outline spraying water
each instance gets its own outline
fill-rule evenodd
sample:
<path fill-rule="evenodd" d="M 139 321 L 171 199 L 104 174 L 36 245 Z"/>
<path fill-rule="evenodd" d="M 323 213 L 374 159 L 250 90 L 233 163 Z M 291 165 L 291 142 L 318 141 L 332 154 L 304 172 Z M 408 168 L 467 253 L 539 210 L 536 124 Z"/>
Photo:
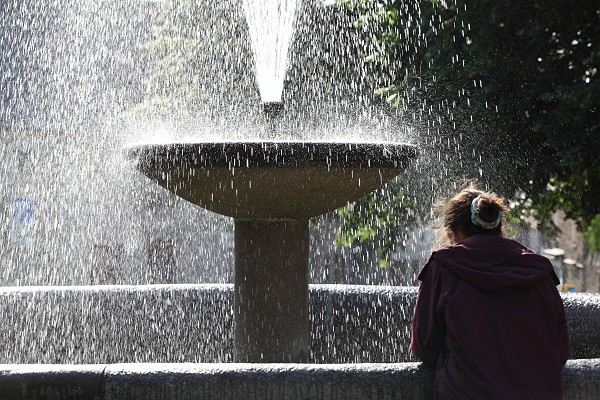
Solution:
<path fill-rule="evenodd" d="M 359 54 L 369 43 L 351 30 L 349 17 L 317 2 L 294 0 L 247 0 L 207 3 L 198 1 L 170 0 L 129 4 L 121 0 L 56 2 L 11 0 L 0 2 L 0 175 L 0 198 L 3 214 L 0 219 L 0 255 L 3 261 L 0 282 L 4 286 L 229 282 L 231 277 L 233 225 L 225 218 L 206 212 L 165 192 L 134 172 L 121 156 L 122 144 L 137 140 L 220 139 L 258 138 L 263 134 L 257 105 L 272 98 L 286 102 L 283 125 L 276 133 L 278 139 L 357 141 L 403 139 L 411 129 L 408 125 L 389 130 L 390 118 L 372 103 L 370 94 L 356 84 L 370 77 Z M 333 249 L 337 222 L 323 221 L 311 237 L 311 281 L 315 283 L 397 283 L 387 270 L 376 267 L 359 273 L 352 265 L 367 257 L 363 252 Z M 278 82 L 272 96 L 258 82 Z"/>
<path fill-rule="evenodd" d="M 204 2 L 164 1 L 164 20 L 157 19 L 159 3 L 114 0 L 49 2 L 26 0 L 0 1 L 0 123 L 3 220 L 0 235 L 3 286 L 230 282 L 232 224 L 173 197 L 133 173 L 120 157 L 122 142 L 131 140 L 120 126 L 120 115 L 146 99 L 146 109 L 156 107 L 179 123 L 183 118 L 172 110 L 209 117 L 211 125 L 192 124 L 193 132 L 232 138 L 246 125 L 247 106 L 243 101 L 256 104 L 247 66 L 246 38 L 234 8 L 212 9 Z M 72 297 L 61 289 L 48 289 L 51 295 L 40 295 L 38 290 L 8 292 L 1 297 L 6 308 L 0 314 L 10 319 L 2 337 L 22 350 L 7 347 L 0 352 L 5 362 L 205 361 L 204 354 L 214 354 L 213 360 L 230 361 L 226 332 L 230 331 L 231 309 L 222 299 L 231 289 L 207 288 L 216 295 L 197 299 L 197 289 L 177 296 L 190 300 L 186 310 L 175 294 L 150 287 L 121 290 L 134 295 L 112 296 L 112 288 L 74 288 Z M 294 132 L 307 131 L 345 141 L 361 138 L 360 126 L 384 128 L 380 139 L 397 140 L 411 125 L 389 130 L 368 95 L 358 89 L 373 77 L 360 61 L 372 43 L 339 26 L 351 25 L 338 14 L 319 8 L 311 14 L 300 13 L 295 46 L 292 40 L 299 0 L 284 0 L 276 7 L 267 0 L 243 0 L 253 50 L 257 81 L 263 101 L 278 101 L 284 96 Z M 410 318 L 411 305 L 402 307 L 393 293 L 348 300 L 337 292 L 323 297 L 323 308 L 332 310 L 335 319 L 316 308 L 309 313 L 316 323 L 312 339 L 325 338 L 322 346 L 311 349 L 316 362 L 352 362 L 399 361 L 407 354 L 408 329 L 398 329 L 387 321 Z M 463 164 L 458 144 L 438 136 L 441 123 L 421 123 L 421 116 L 444 114 L 445 107 L 434 104 L 408 104 L 397 112 L 416 127 L 428 157 L 413 166 L 410 191 L 434 198 L 439 184 L 448 178 L 447 165 Z M 403 283 L 414 281 L 414 273 L 398 278 L 390 275 L 401 268 L 354 270 L 343 260 L 372 259 L 353 248 L 340 255 L 328 251 L 335 239 L 331 229 L 318 228 L 311 238 L 311 281 L 315 283 Z M 426 234 L 415 231 L 406 248 L 417 269 L 428 250 Z M 160 69 L 141 59 L 136 47 L 144 42 Z M 373 326 L 372 335 L 349 330 Z M 221 45 L 232 37 L 241 40 L 234 47 Z M 120 315 L 135 321 L 125 331 Z M 157 354 L 139 351 L 144 346 L 156 346 Z M 408 37 L 405 46 L 425 46 Z M 215 309 L 215 322 L 207 317 L 207 308 Z M 281 93 L 288 61 L 288 86 Z M 227 115 L 235 116 L 235 125 L 227 126 Z M 151 24 L 155 26 L 155 41 L 149 40 Z M 169 332 L 182 334 L 181 342 L 172 338 Z M 369 338 L 359 343 L 364 349 L 348 338 Z M 152 297 L 136 296 L 141 291 L 152 292 Z M 40 312 L 39 318 L 31 318 L 26 312 Z M 42 305 L 22 301 L 28 296 Z M 373 310 L 372 314 L 364 313 L 360 306 Z M 203 319 L 190 313 L 203 311 Z M 157 306 L 169 308 L 170 313 L 160 311 Z M 323 328 L 335 333 L 323 336 Z"/>
<path fill-rule="evenodd" d="M 300 0 L 243 0 L 243 6 L 248 26 L 255 59 L 256 79 L 263 102 L 281 102 L 284 80 L 287 66 L 287 57 L 294 30 L 295 16 Z"/>

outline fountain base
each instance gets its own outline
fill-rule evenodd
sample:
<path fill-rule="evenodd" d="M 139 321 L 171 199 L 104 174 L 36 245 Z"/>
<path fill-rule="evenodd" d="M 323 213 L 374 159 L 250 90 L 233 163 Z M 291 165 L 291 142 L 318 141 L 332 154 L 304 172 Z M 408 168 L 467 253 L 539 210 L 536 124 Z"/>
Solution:
<path fill-rule="evenodd" d="M 400 363 L 396 364 L 349 364 L 327 365 L 292 364 L 132 364 L 68 365 L 0 365 L 0 392 L 4 398 L 15 400 L 35 399 L 70 400 L 106 400 L 119 399 L 190 400 L 200 398 L 209 398 L 215 400 L 264 400 L 275 399 L 298 400 L 308 399 L 321 400 L 424 400 L 433 382 L 433 372 L 417 363 Z M 562 373 L 563 400 L 594 400 L 600 398 L 600 359 L 569 360 Z"/>

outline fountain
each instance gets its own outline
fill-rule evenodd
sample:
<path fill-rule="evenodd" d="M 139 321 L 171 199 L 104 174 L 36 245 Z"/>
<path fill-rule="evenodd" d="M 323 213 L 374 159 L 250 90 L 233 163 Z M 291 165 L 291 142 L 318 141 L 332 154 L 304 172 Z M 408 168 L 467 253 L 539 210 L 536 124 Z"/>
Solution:
<path fill-rule="evenodd" d="M 245 271 L 258 265 L 270 273 L 253 282 L 250 278 L 234 284 L 140 285 L 87 286 L 6 287 L 0 290 L 0 314 L 6 319 L 0 332 L 0 399 L 107 399 L 127 398 L 300 399 L 423 399 L 432 376 L 408 354 L 406 339 L 417 289 L 411 287 L 306 285 L 306 224 L 308 217 L 330 210 L 379 186 L 401 172 L 414 152 L 411 146 L 382 142 L 293 140 L 243 140 L 226 142 L 222 138 L 215 140 L 128 145 L 126 152 L 139 169 L 170 191 L 195 204 L 236 219 L 236 278 L 257 276 Z M 563 371 L 564 399 L 595 399 L 600 395 L 600 331 L 597 318 L 600 306 L 597 294 L 564 294 L 574 356 Z M 60 243 L 73 242 L 72 230 L 91 231 L 98 219 L 74 219 Z M 76 50 L 84 22 L 75 11 L 65 25 L 74 32 L 71 44 Z M 285 115 L 276 95 L 262 106 L 272 120 Z M 139 223 L 131 215 L 107 217 L 128 221 L 116 226 L 117 234 L 128 235 L 127 224 Z M 100 13 L 102 21 L 115 22 L 110 13 L 92 1 L 92 14 Z M 66 197 L 69 204 L 88 189 L 86 185 L 73 187 Z M 80 78 L 77 92 L 91 97 L 93 93 Z M 83 264 L 76 257 L 67 259 L 67 269 Z M 14 7 L 21 23 L 28 7 Z M 109 48 L 107 39 L 96 46 L 99 54 Z M 32 8 L 48 16 L 41 1 Z M 81 173 L 89 179 L 98 171 L 90 169 Z M 77 107 L 65 107 L 58 119 Z M 292 248 L 282 256 L 283 241 Z M 61 74 L 48 76 L 61 84 Z M 111 31 L 101 24 L 98 34 Z M 99 55 L 92 51 L 91 60 L 95 64 Z M 254 298 L 261 291 L 269 300 Z M 64 57 L 66 64 L 78 57 Z M 69 176 L 58 181 L 69 184 Z M 113 32 L 127 32 L 118 26 Z M 79 151 L 78 141 L 71 147 Z"/>
<path fill-rule="evenodd" d="M 208 142 L 200 143 L 143 144 L 127 146 L 127 156 L 137 161 L 137 168 L 162 186 L 188 201 L 215 212 L 235 218 L 235 243 L 234 360 L 240 362 L 306 362 L 308 358 L 308 219 L 338 208 L 373 191 L 399 174 L 416 154 L 415 148 L 404 144 L 374 143 L 280 142 Z"/>
<path fill-rule="evenodd" d="M 332 211 L 377 189 L 398 175 L 416 155 L 415 149 L 410 145 L 391 143 L 343 143 L 316 141 L 276 141 L 247 140 L 180 143 L 134 144 L 126 147 L 126 157 L 133 160 L 140 171 L 177 196 L 209 210 L 235 219 L 234 344 L 234 360 L 238 362 L 307 362 L 309 349 L 308 334 L 309 218 Z M 271 130 L 280 117 L 284 108 L 281 97 L 297 5 L 297 0 L 283 0 L 277 3 L 242 1 L 252 43 L 258 87 L 263 101 L 261 106 Z"/>

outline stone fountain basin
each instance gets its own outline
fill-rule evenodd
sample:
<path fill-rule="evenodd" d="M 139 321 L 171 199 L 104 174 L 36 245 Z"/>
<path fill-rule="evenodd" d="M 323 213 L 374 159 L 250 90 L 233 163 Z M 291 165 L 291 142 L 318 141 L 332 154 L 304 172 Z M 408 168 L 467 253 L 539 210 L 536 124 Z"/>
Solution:
<path fill-rule="evenodd" d="M 0 364 L 38 364 L 167 363 L 229 363 L 233 361 L 233 310 L 234 286 L 230 284 L 176 284 L 170 285 L 152 285 L 9 287 L 0 288 L 0 312 L 5 322 L 0 332 Z M 351 285 L 309 285 L 309 363 L 329 364 L 348 363 L 399 363 L 416 361 L 408 350 L 410 339 L 410 325 L 418 291 L 418 287 Z M 600 294 L 578 293 L 561 293 L 565 308 L 573 359 L 600 359 Z"/>
<path fill-rule="evenodd" d="M 124 150 L 126 158 L 135 161 L 137 169 L 176 195 L 211 211 L 239 219 L 265 220 L 282 219 L 305 219 L 331 211 L 364 196 L 388 182 L 401 173 L 417 154 L 416 148 L 410 144 L 377 142 L 367 143 L 241 141 L 237 142 L 208 142 L 140 143 L 127 145 Z"/>
<path fill-rule="evenodd" d="M 0 334 L 0 399 L 104 400 L 121 399 L 189 400 L 202 398 L 220 400 L 269 400 L 274 399 L 311 400 L 425 400 L 433 378 L 432 371 L 415 362 L 407 362 L 408 328 L 418 288 L 333 285 L 312 285 L 311 290 L 312 345 L 315 364 L 255 364 L 223 363 L 231 349 L 232 285 L 154 285 L 150 286 L 30 287 L 0 288 L 0 309 L 7 320 Z M 600 294 L 562 293 L 573 349 L 573 357 L 562 370 L 563 400 L 594 400 L 600 398 L 600 346 L 597 314 L 600 309 Z"/>
<path fill-rule="evenodd" d="M 409 287 L 313 285 L 311 289 L 312 361 L 327 364 L 256 364 L 222 363 L 230 359 L 233 285 L 199 285 L 101 286 L 77 287 L 16 287 L 0 289 L 0 308 L 6 320 L 0 336 L 0 398 L 14 400 L 29 399 L 100 400 L 125 399 L 188 400 L 202 398 L 221 400 L 321 399 L 366 400 L 425 400 L 433 378 L 432 371 L 415 362 L 408 362 L 407 344 L 410 321 L 418 289 Z M 590 400 L 600 398 L 600 338 L 597 315 L 600 308 L 600 294 L 563 293 L 574 358 L 562 369 L 563 400 Z"/>

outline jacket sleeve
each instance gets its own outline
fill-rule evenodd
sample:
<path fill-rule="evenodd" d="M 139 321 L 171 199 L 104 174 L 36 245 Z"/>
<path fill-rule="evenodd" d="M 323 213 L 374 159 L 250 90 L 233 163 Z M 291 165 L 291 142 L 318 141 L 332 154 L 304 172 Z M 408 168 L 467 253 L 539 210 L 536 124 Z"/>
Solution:
<path fill-rule="evenodd" d="M 437 310 L 440 292 L 439 265 L 432 257 L 425 266 L 419 276 L 421 282 L 418 293 L 412 324 L 411 350 L 423 363 L 431 367 L 436 367 L 438 358 L 443 347 L 445 332 L 443 327 L 443 323 L 438 316 Z"/>

